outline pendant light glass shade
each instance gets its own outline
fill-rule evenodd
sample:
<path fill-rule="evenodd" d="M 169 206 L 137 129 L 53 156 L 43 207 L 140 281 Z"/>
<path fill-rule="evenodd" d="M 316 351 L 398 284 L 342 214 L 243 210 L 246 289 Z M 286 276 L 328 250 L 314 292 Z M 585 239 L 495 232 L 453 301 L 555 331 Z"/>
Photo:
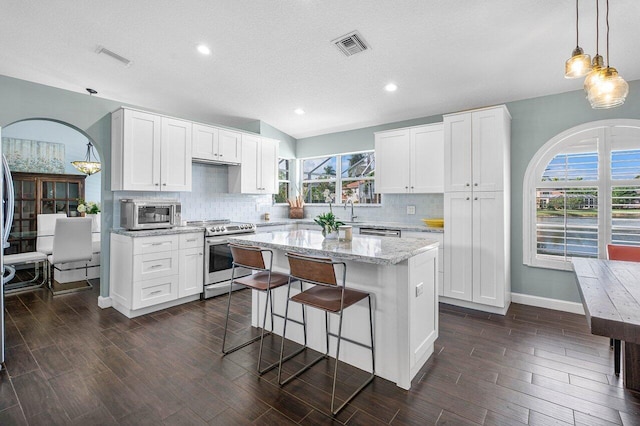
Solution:
<path fill-rule="evenodd" d="M 74 161 L 70 163 L 79 171 L 85 174 L 90 175 L 97 173 L 101 171 L 101 163 L 97 161 L 97 157 L 93 151 L 93 146 L 90 141 L 87 145 L 87 151 L 84 160 L 80 161 Z M 91 160 L 92 155 L 96 162 Z"/>
<path fill-rule="evenodd" d="M 588 74 L 591 70 L 591 58 L 589 54 L 584 54 L 583 49 L 577 46 L 572 53 L 572 56 L 566 61 L 565 66 L 565 78 L 569 79 L 582 77 Z"/>
<path fill-rule="evenodd" d="M 603 109 L 615 107 L 622 105 L 625 101 L 629 88 L 628 83 L 620 76 L 615 68 L 608 67 L 597 71 L 598 75 L 593 80 L 587 92 L 587 97 L 593 109 Z"/>
<path fill-rule="evenodd" d="M 583 49 L 579 45 L 579 7 L 578 0 L 576 0 L 576 46 L 572 53 L 572 55 L 565 63 L 565 78 L 570 79 L 583 77 L 588 74 L 591 69 L 591 60 L 590 55 L 584 53 Z"/>
<path fill-rule="evenodd" d="M 584 90 L 588 93 L 590 89 L 600 78 L 600 72 L 604 67 L 604 63 L 603 58 L 600 54 L 596 54 L 593 59 L 591 70 L 585 79 L 584 84 Z"/>
<path fill-rule="evenodd" d="M 604 109 L 616 107 L 621 105 L 625 102 L 629 89 L 628 83 L 620 76 L 615 68 L 609 66 L 609 0 L 606 1 L 607 11 L 606 17 L 607 39 L 607 68 L 603 67 L 603 61 L 599 54 L 595 56 L 593 70 L 585 79 L 584 88 L 587 93 L 587 97 L 593 109 Z"/>

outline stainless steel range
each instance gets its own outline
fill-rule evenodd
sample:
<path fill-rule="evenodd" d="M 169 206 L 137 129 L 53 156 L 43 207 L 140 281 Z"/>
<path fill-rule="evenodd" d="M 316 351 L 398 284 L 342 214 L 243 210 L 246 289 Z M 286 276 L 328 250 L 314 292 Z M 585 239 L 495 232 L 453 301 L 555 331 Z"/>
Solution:
<path fill-rule="evenodd" d="M 205 226 L 204 278 L 204 289 L 203 298 L 210 298 L 221 294 L 228 293 L 229 289 L 232 272 L 232 256 L 228 244 L 227 236 L 237 234 L 248 234 L 255 233 L 256 228 L 255 224 L 231 222 L 228 220 L 212 220 L 208 221 L 202 221 L 186 222 L 190 226 Z M 242 268 L 237 268 L 235 272 L 235 277 L 245 276 L 251 274 L 250 270 Z M 242 287 L 234 286 L 234 291 Z"/>

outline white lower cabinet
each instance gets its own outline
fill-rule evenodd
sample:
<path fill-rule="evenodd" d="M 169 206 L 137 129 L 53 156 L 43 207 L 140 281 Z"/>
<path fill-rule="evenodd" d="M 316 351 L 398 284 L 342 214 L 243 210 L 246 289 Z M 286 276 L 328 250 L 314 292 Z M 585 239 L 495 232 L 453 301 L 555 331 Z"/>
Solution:
<path fill-rule="evenodd" d="M 473 303 L 466 306 L 503 314 L 510 304 L 510 284 L 508 271 L 509 247 L 508 224 L 505 213 L 505 198 L 503 192 L 455 192 L 445 193 L 445 209 L 444 260 L 445 278 L 443 295 L 448 298 Z"/>
<path fill-rule="evenodd" d="M 134 317 L 197 299 L 203 290 L 203 260 L 204 238 L 201 232 L 193 233 L 138 237 L 116 234 L 111 234 L 110 293 L 113 307 L 128 317 Z"/>

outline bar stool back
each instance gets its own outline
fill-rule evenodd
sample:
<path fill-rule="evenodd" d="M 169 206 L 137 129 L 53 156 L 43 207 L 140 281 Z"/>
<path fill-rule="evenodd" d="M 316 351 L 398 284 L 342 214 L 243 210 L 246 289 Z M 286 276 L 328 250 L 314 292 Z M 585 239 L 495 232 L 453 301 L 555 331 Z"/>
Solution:
<path fill-rule="evenodd" d="M 233 258 L 231 284 L 229 288 L 227 311 L 222 346 L 223 356 L 236 351 L 250 344 L 260 340 L 260 346 L 257 367 L 257 371 L 261 375 L 278 366 L 279 360 L 264 368 L 261 365 L 267 315 L 267 311 L 270 311 L 271 325 L 271 330 L 265 334 L 269 335 L 273 332 L 274 317 L 285 318 L 281 315 L 273 312 L 273 303 L 272 290 L 286 285 L 289 281 L 288 275 L 272 271 L 273 254 L 271 250 L 257 247 L 238 245 L 229 243 L 229 247 Z M 233 287 L 234 283 L 251 289 L 266 293 L 261 334 L 229 349 L 225 348 Z M 256 272 L 251 275 L 235 278 L 235 271 L 236 267 L 247 268 Z M 264 253 L 269 253 L 269 267 L 265 265 Z M 296 355 L 302 351 L 301 349 L 287 357 L 287 359 Z M 306 336 L 306 321 L 305 323 L 305 338 Z"/>
<path fill-rule="evenodd" d="M 282 342 L 280 363 L 278 373 L 278 383 L 283 386 L 329 355 L 329 337 L 337 338 L 334 374 L 331 399 L 331 412 L 334 416 L 340 411 L 363 389 L 372 381 L 375 375 L 375 356 L 373 330 L 373 318 L 371 304 L 371 295 L 366 292 L 346 288 L 346 264 L 342 262 L 337 262 L 327 258 L 320 258 L 294 253 L 287 253 L 290 267 L 290 281 L 298 279 L 301 283 L 307 283 L 313 286 L 291 297 L 291 286 L 289 285 Z M 282 357 L 288 319 L 288 313 L 289 301 L 297 302 L 304 307 L 309 306 L 325 311 L 325 326 L 326 352 L 301 368 L 285 380 L 282 380 L 282 363 L 286 360 Z M 372 370 L 371 374 L 360 387 L 353 392 L 339 407 L 335 410 L 335 396 L 340 348 L 342 340 L 364 347 L 371 350 Z M 342 336 L 343 314 L 345 309 L 365 299 L 368 299 L 370 334 L 370 346 Z M 329 329 L 329 313 L 337 314 L 339 318 L 338 333 L 331 333 Z M 335 265 L 342 265 L 342 281 L 338 282 L 335 271 Z M 305 339 L 303 350 L 307 348 Z"/>

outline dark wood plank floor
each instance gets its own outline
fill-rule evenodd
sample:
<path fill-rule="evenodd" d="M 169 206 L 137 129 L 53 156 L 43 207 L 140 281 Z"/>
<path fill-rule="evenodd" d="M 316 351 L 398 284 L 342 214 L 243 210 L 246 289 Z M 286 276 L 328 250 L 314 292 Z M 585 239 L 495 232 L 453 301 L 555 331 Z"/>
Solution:
<path fill-rule="evenodd" d="M 45 291 L 7 297 L 7 366 L 0 375 L 0 425 L 186 424 L 237 425 L 335 424 L 364 425 L 392 424 L 519 425 L 585 425 L 640 424 L 640 397 L 623 389 L 621 380 L 612 375 L 613 362 L 607 339 L 590 335 L 583 316 L 513 304 L 505 317 L 441 305 L 440 334 L 434 355 L 414 379 L 411 391 L 404 391 L 378 378 L 335 419 L 327 416 L 332 362 L 321 362 L 301 379 L 279 388 L 273 371 L 260 378 L 255 372 L 256 344 L 223 358 L 220 349 L 226 297 L 200 301 L 131 320 L 110 309 L 97 308 L 98 287 L 92 291 L 53 297 Z M 234 339 L 255 333 L 249 326 L 250 293 L 237 291 L 231 323 Z M 341 364 L 340 398 L 348 394 L 365 376 L 363 372 Z M 274 360 L 279 348 L 278 339 L 267 339 L 267 357 Z M 293 360 L 286 368 L 291 372 L 301 360 Z"/>

